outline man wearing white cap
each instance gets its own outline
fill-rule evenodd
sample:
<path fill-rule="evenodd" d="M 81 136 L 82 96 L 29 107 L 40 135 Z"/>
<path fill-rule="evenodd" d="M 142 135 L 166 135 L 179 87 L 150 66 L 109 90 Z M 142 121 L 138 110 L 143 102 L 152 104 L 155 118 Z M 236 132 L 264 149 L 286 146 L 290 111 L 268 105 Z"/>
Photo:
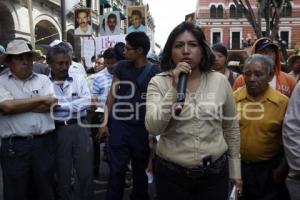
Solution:
<path fill-rule="evenodd" d="M 7 49 L 3 59 L 8 66 L 8 70 L 4 71 L 0 76 L 0 130 L 1 128 L 0 136 L 2 140 L 1 153 L 1 164 L 3 172 L 4 200 L 27 200 L 31 199 L 40 200 L 54 200 L 53 183 L 54 149 L 54 140 L 52 131 L 55 127 L 54 122 L 49 113 L 51 107 L 57 104 L 57 99 L 52 96 L 54 92 L 50 80 L 45 75 L 37 74 L 32 71 L 34 51 L 32 51 L 26 42 L 22 40 L 13 40 L 8 44 Z"/>

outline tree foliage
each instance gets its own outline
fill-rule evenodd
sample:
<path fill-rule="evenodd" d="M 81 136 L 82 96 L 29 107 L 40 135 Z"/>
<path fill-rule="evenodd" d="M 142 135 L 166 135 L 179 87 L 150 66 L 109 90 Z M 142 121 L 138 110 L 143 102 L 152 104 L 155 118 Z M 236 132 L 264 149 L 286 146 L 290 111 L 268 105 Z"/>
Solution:
<path fill-rule="evenodd" d="M 257 37 L 258 38 L 262 37 L 262 27 L 263 19 L 262 21 L 263 18 L 265 23 L 266 29 L 266 36 L 271 38 L 274 40 L 279 40 L 279 27 L 280 17 L 284 7 L 290 0 L 257 0 L 256 5 L 257 9 L 255 10 L 252 9 L 253 5 L 250 4 L 250 0 L 233 0 L 236 6 L 240 8 L 240 10 L 242 10 L 244 15 L 252 26 Z"/>

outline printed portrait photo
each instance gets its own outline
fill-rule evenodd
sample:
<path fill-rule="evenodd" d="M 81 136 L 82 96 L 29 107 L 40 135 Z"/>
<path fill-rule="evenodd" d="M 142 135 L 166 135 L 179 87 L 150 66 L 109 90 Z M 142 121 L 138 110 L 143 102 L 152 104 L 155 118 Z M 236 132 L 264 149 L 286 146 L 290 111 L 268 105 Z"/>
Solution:
<path fill-rule="evenodd" d="M 101 36 L 112 35 L 119 35 L 121 31 L 120 30 L 120 12 L 118 11 L 112 11 L 114 12 L 110 12 L 104 13 L 106 14 L 101 17 L 100 16 L 100 21 L 101 25 L 100 26 L 100 34 Z"/>
<path fill-rule="evenodd" d="M 191 13 L 185 16 L 185 21 L 192 22 L 190 23 L 195 23 L 195 13 L 193 13 L 195 12 Z"/>
<path fill-rule="evenodd" d="M 144 6 L 128 6 L 128 11 L 127 9 L 128 17 L 128 26 L 127 33 L 136 32 L 145 32 L 146 30 L 146 18 L 147 20 L 146 11 L 146 7 Z"/>
<path fill-rule="evenodd" d="M 82 36 L 88 36 L 92 35 L 91 15 L 91 9 L 86 8 L 84 9 L 76 9 L 75 12 L 75 35 Z"/>

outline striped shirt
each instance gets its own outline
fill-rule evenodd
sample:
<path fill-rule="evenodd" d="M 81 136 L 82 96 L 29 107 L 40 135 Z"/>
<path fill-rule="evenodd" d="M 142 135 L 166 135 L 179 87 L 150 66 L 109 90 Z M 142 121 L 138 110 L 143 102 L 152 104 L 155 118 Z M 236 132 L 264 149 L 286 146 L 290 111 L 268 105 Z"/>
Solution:
<path fill-rule="evenodd" d="M 104 106 L 109 92 L 110 90 L 113 77 L 113 74 L 110 74 L 107 69 L 108 68 L 106 68 L 98 72 L 94 78 L 92 90 L 92 94 L 98 97 L 99 103 L 99 104 Z"/>

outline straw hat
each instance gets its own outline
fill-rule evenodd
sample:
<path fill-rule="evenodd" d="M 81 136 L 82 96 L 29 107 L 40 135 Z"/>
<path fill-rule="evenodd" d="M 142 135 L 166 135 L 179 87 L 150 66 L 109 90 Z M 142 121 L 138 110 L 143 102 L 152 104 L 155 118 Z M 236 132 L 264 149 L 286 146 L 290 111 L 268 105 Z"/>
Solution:
<path fill-rule="evenodd" d="M 8 43 L 6 50 L 6 51 L 2 56 L 1 54 L 0 63 L 1 63 L 6 60 L 7 55 L 19 55 L 25 53 L 32 53 L 33 56 L 38 56 L 38 54 L 30 48 L 30 47 L 27 42 L 23 40 L 15 39 Z"/>

